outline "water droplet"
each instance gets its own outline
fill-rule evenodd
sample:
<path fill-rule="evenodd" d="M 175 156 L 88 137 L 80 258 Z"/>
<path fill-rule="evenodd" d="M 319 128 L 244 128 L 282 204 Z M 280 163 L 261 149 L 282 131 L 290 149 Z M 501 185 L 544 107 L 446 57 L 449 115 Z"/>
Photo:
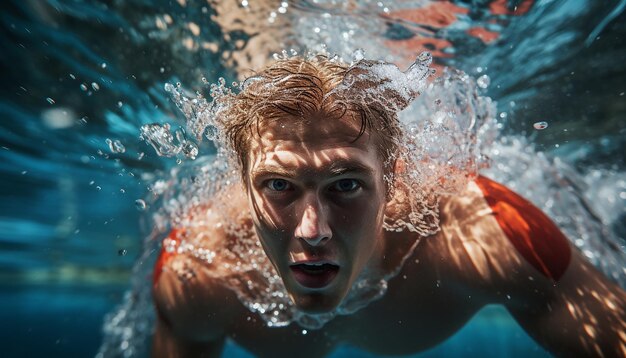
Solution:
<path fill-rule="evenodd" d="M 118 251 L 118 256 L 125 256 L 127 254 L 127 250 L 125 249 L 121 249 L 119 250 Z"/>
<path fill-rule="evenodd" d="M 485 75 L 481 75 L 477 80 L 477 84 L 480 88 L 485 89 L 490 85 L 490 80 L 489 76 Z"/>
<path fill-rule="evenodd" d="M 100 89 L 99 85 L 95 82 L 93 82 L 92 81 L 91 86 L 94 91 L 98 91 Z"/>
<path fill-rule="evenodd" d="M 198 148 L 194 143 L 190 141 L 186 141 L 182 147 L 182 151 L 185 156 L 190 159 L 195 160 L 198 154 Z"/>
<path fill-rule="evenodd" d="M 431 61 L 432 57 L 431 53 L 429 52 L 423 52 L 421 53 L 420 53 L 417 59 L 418 61 L 423 62 Z"/>
<path fill-rule="evenodd" d="M 105 140 L 108 145 L 111 152 L 114 153 L 124 153 L 126 150 L 123 144 L 118 140 L 114 140 L 114 141 L 108 138 Z"/>
<path fill-rule="evenodd" d="M 216 139 L 217 133 L 217 129 L 216 127 L 212 125 L 208 125 L 205 129 L 205 136 L 208 140 L 213 141 Z"/>
<path fill-rule="evenodd" d="M 361 48 L 359 48 L 354 51 L 351 56 L 352 60 L 352 63 L 356 63 L 364 59 L 365 57 L 365 51 Z"/>
<path fill-rule="evenodd" d="M 135 207 L 140 211 L 142 211 L 146 209 L 147 205 L 145 201 L 141 199 L 137 199 L 136 201 L 135 199 Z"/>
<path fill-rule="evenodd" d="M 52 98 L 49 97 L 45 99 L 49 102 L 47 103 L 54 104 L 55 104 L 55 102 Z"/>
<path fill-rule="evenodd" d="M 155 123 L 153 124 L 147 124 L 141 127 L 141 138 L 150 144 L 156 151 L 159 156 L 171 157 L 177 154 L 181 150 L 180 146 L 174 143 L 174 138 L 170 130 L 170 125 L 167 123 L 163 125 Z"/>
<path fill-rule="evenodd" d="M 548 123 L 544 121 L 540 121 L 533 124 L 533 127 L 537 130 L 542 130 L 547 128 L 548 127 Z"/>

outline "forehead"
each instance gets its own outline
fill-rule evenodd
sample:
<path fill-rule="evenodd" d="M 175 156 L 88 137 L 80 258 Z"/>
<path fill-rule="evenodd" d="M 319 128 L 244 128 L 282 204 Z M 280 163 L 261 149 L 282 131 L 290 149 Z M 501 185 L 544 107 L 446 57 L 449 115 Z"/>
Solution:
<path fill-rule="evenodd" d="M 251 139 L 249 155 L 250 170 L 262 166 L 275 166 L 295 168 L 310 167 L 324 168 L 333 166 L 338 162 L 346 164 L 352 163 L 358 166 L 365 166 L 374 169 L 381 164 L 376 148 L 375 142 L 368 131 L 359 136 L 359 132 L 361 124 L 360 120 L 349 117 L 343 117 L 338 119 L 318 118 L 312 118 L 307 120 L 299 119 L 269 120 L 259 125 L 258 135 Z"/>

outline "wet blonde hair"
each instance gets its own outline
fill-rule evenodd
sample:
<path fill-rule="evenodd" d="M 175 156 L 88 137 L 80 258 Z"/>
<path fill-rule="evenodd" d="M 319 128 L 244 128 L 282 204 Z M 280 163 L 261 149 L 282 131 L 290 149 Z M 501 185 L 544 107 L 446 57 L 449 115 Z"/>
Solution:
<path fill-rule="evenodd" d="M 355 141 L 366 132 L 373 136 L 379 154 L 385 165 L 385 173 L 389 173 L 392 167 L 394 154 L 397 150 L 398 138 L 401 134 L 396 111 L 388 109 L 378 101 L 366 101 L 363 96 L 354 96 L 354 91 L 363 91 L 363 84 L 353 86 L 346 91 L 337 91 L 338 87 L 345 83 L 346 78 L 353 75 L 353 67 L 331 60 L 325 56 L 320 55 L 310 59 L 295 57 L 279 60 L 245 81 L 241 92 L 231 98 L 220 117 L 229 119 L 223 121 L 223 130 L 229 144 L 236 154 L 241 166 L 241 173 L 244 180 L 248 169 L 248 157 L 252 136 L 259 135 L 259 130 L 265 121 L 293 121 L 300 120 L 309 121 L 315 118 L 327 120 L 338 120 L 349 116 L 360 121 L 360 129 Z"/>

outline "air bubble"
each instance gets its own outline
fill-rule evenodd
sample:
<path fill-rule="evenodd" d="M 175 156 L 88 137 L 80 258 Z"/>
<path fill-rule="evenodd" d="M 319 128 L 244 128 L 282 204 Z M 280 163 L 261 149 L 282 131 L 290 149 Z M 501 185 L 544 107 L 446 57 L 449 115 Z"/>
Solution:
<path fill-rule="evenodd" d="M 136 201 L 135 199 L 135 207 L 140 211 L 142 211 L 146 209 L 147 207 L 147 205 L 145 201 L 141 199 L 137 199 Z"/>
<path fill-rule="evenodd" d="M 213 141 L 216 139 L 218 130 L 217 129 L 216 127 L 212 125 L 208 125 L 205 130 L 205 136 L 208 140 Z"/>
<path fill-rule="evenodd" d="M 126 256 L 127 252 L 127 250 L 125 249 L 121 249 L 119 250 L 118 251 L 118 256 Z"/>
<path fill-rule="evenodd" d="M 95 82 L 93 82 L 92 81 L 91 86 L 94 91 L 98 91 L 100 89 L 99 85 Z"/>
<path fill-rule="evenodd" d="M 108 138 L 105 140 L 109 148 L 112 153 L 124 153 L 126 150 L 123 144 L 118 140 L 112 140 Z"/>
<path fill-rule="evenodd" d="M 45 99 L 49 102 L 47 103 L 54 104 L 55 104 L 55 102 L 52 98 L 49 97 Z"/>
<path fill-rule="evenodd" d="M 490 85 L 490 80 L 489 76 L 485 75 L 483 75 L 478 78 L 476 84 L 477 82 L 478 87 L 485 89 Z"/>
<path fill-rule="evenodd" d="M 182 147 L 182 151 L 185 156 L 190 159 L 195 160 L 197 156 L 199 151 L 197 146 L 193 142 L 189 141 L 186 141 Z"/>
<path fill-rule="evenodd" d="M 540 121 L 533 124 L 533 127 L 537 130 L 543 130 L 547 128 L 548 127 L 548 123 L 544 121 Z"/>
<path fill-rule="evenodd" d="M 432 55 L 428 52 L 421 52 L 417 59 L 421 62 L 426 62 L 431 60 L 432 59 Z"/>
<path fill-rule="evenodd" d="M 87 91 L 88 89 L 88 88 L 84 83 L 80 85 L 80 89 L 83 91 Z"/>
<path fill-rule="evenodd" d="M 351 56 L 353 64 L 358 62 L 364 59 L 365 57 L 365 51 L 361 48 L 359 48 L 354 51 Z"/>

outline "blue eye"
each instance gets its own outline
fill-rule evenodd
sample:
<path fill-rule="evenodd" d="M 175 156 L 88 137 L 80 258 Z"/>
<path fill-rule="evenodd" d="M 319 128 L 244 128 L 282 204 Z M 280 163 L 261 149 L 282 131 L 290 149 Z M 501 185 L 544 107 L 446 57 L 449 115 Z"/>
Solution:
<path fill-rule="evenodd" d="M 270 189 L 274 191 L 279 191 L 277 192 L 288 190 L 290 187 L 290 183 L 287 181 L 283 179 L 271 179 L 267 182 L 266 186 Z"/>
<path fill-rule="evenodd" d="M 332 188 L 333 191 L 344 192 L 351 192 L 356 190 L 361 187 L 360 183 L 357 180 L 353 179 L 341 179 L 334 184 Z"/>

